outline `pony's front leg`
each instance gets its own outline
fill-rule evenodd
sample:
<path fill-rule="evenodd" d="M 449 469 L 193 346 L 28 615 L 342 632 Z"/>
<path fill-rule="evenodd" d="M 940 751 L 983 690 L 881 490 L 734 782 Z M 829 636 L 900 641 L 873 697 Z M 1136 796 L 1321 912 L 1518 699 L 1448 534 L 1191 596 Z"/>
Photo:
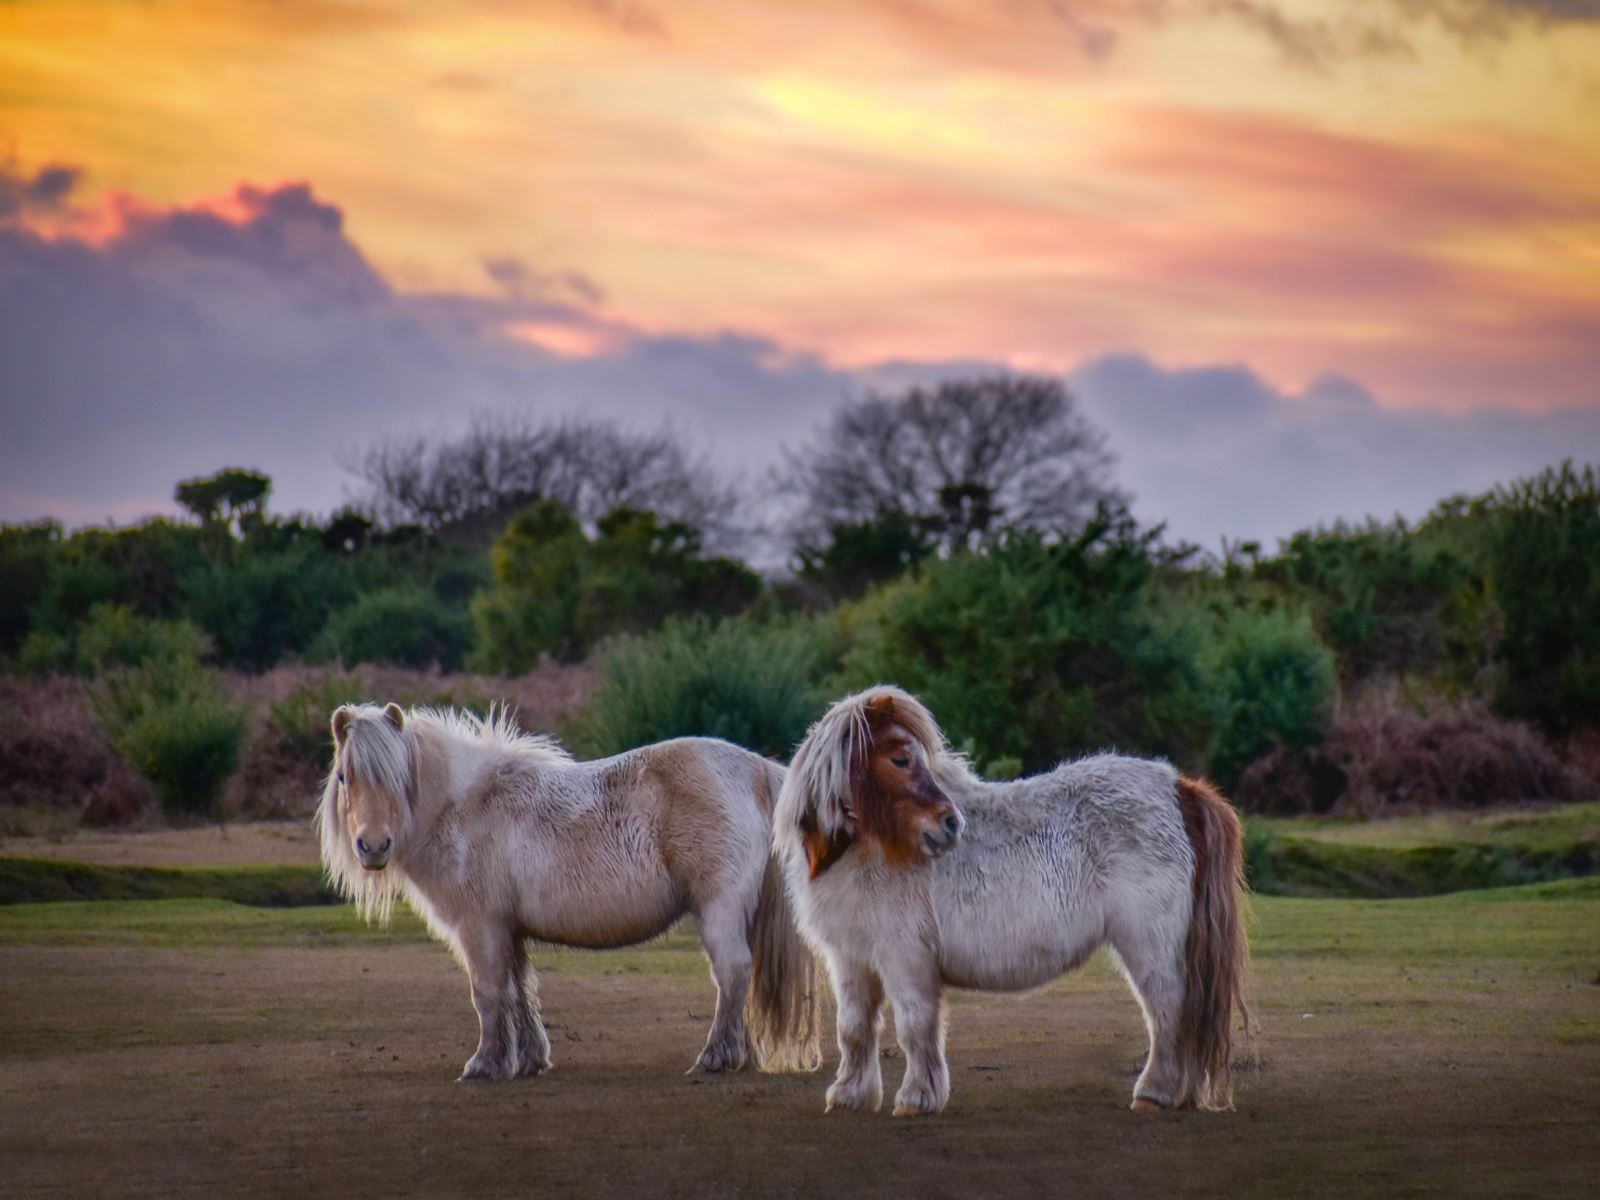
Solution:
<path fill-rule="evenodd" d="M 942 986 L 932 953 L 920 954 L 899 962 L 883 965 L 884 982 L 895 1013 L 896 1037 L 906 1057 L 906 1072 L 895 1098 L 894 1116 L 930 1115 L 941 1111 L 949 1100 L 950 1088 L 949 1071 L 945 1055 Z"/>
<path fill-rule="evenodd" d="M 525 947 L 519 934 L 503 927 L 481 929 L 463 938 L 461 948 L 469 975 L 473 1004 L 480 1023 L 480 1040 L 475 1052 L 463 1068 L 460 1081 L 508 1079 L 521 1074 L 536 1074 L 550 1066 L 549 1043 L 525 975 L 527 969 Z"/>
<path fill-rule="evenodd" d="M 825 1111 L 841 1108 L 862 1111 L 876 1111 L 882 1103 L 882 1079 L 879 1055 L 879 1039 L 882 1020 L 883 987 L 880 979 L 869 967 L 830 956 L 828 965 L 837 1002 L 837 1035 L 841 1058 L 838 1074 L 826 1094 Z"/>

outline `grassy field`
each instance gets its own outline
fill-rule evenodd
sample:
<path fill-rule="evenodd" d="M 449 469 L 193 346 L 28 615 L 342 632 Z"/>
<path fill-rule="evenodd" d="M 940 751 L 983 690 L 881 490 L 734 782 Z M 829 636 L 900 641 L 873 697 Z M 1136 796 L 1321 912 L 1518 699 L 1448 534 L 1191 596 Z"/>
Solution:
<path fill-rule="evenodd" d="M 540 1079 L 487 1087 L 452 1083 L 477 1033 L 460 970 L 408 914 L 387 932 L 363 927 L 345 907 L 258 908 L 212 899 L 0 905 L 0 1149 L 8 1195 L 672 1195 L 697 1196 L 1150 1194 L 1245 1197 L 1590 1195 L 1600 1163 L 1600 881 L 1578 880 L 1428 899 L 1379 901 L 1256 898 L 1254 921 L 1259 1068 L 1240 1072 L 1237 1112 L 1136 1118 L 1124 1110 L 1143 1047 L 1138 1010 L 1106 962 L 1027 996 L 955 995 L 950 1008 L 954 1101 L 941 1118 L 912 1122 L 820 1112 L 826 1076 L 684 1076 L 706 1031 L 713 995 L 691 928 L 639 949 L 599 954 L 550 949 L 536 954 L 559 1069 Z M 884 1067 L 891 1091 L 902 1069 L 893 1055 Z"/>

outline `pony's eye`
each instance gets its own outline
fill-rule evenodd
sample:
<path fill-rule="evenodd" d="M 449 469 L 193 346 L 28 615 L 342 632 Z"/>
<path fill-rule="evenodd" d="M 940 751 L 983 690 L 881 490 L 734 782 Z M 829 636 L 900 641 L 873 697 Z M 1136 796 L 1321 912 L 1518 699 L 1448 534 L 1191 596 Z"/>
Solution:
<path fill-rule="evenodd" d="M 345 782 L 345 776 L 343 772 L 337 772 L 337 782 L 342 786 Z"/>
<path fill-rule="evenodd" d="M 905 769 L 910 766 L 910 760 L 908 756 L 902 755 L 891 757 L 891 763 L 898 768 Z"/>

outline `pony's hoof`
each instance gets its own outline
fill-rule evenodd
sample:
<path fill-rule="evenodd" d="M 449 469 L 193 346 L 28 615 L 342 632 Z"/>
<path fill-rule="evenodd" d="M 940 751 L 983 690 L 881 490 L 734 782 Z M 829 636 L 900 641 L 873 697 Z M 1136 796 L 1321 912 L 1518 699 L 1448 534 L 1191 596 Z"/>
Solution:
<path fill-rule="evenodd" d="M 1133 1101 L 1129 1109 L 1134 1113 L 1144 1115 L 1157 1114 L 1167 1111 L 1165 1106 L 1145 1097 L 1137 1097 Z"/>
<path fill-rule="evenodd" d="M 893 1115 L 897 1117 L 908 1116 L 930 1116 L 942 1111 L 948 1098 L 948 1091 L 941 1095 L 928 1088 L 917 1087 L 907 1090 L 903 1089 L 896 1097 Z"/>
<path fill-rule="evenodd" d="M 877 1111 L 881 1104 L 881 1090 L 871 1090 L 859 1091 L 834 1085 L 829 1088 L 825 1100 L 825 1114 L 838 1110 L 863 1112 Z"/>
<path fill-rule="evenodd" d="M 746 1068 L 751 1056 L 731 1051 L 714 1051 L 709 1049 L 702 1052 L 688 1073 L 700 1071 L 710 1074 L 717 1074 L 725 1072 L 737 1072 Z"/>
<path fill-rule="evenodd" d="M 461 1083 L 494 1082 L 511 1076 L 512 1072 L 504 1071 L 475 1060 L 471 1060 L 466 1064 L 456 1082 Z"/>

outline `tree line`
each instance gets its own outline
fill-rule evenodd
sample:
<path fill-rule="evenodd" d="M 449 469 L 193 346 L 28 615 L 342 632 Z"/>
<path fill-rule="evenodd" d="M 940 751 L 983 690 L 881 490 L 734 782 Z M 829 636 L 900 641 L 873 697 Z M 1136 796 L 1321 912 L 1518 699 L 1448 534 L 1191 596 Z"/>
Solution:
<path fill-rule="evenodd" d="M 1109 745 L 1159 754 L 1235 783 L 1256 760 L 1314 745 L 1339 709 L 1378 691 L 1419 709 L 1470 702 L 1563 739 L 1600 722 L 1600 487 L 1595 467 L 1564 465 L 1476 496 L 1447 499 L 1423 520 L 1337 525 L 1301 532 L 1271 550 L 1243 542 L 1206 556 L 1132 520 L 1106 441 L 1056 379 L 1001 375 L 868 395 L 840 408 L 809 443 L 788 450 L 778 480 L 787 508 L 775 519 L 672 436 L 597 423 L 484 416 L 453 440 L 402 439 L 374 446 L 347 464 L 365 490 L 361 501 L 324 518 L 273 515 L 269 478 L 237 467 L 180 482 L 174 493 L 186 517 L 69 533 L 53 522 L 0 527 L 0 657 L 10 670 L 103 676 L 172 660 L 259 671 L 287 659 L 524 673 L 544 658 L 631 663 L 633 685 L 607 675 L 614 710 L 583 725 L 594 747 L 646 733 L 723 732 L 779 753 L 809 701 L 773 696 L 890 679 L 923 693 L 953 733 L 987 770 L 1035 769 L 1066 753 Z M 780 544 L 788 570 L 761 575 L 744 560 L 758 537 Z M 715 681 L 684 682 L 716 662 L 740 694 L 719 700 Z M 783 714 L 770 729 L 735 728 L 766 713 Z M 760 663 L 777 654 L 794 660 L 788 675 Z"/>

